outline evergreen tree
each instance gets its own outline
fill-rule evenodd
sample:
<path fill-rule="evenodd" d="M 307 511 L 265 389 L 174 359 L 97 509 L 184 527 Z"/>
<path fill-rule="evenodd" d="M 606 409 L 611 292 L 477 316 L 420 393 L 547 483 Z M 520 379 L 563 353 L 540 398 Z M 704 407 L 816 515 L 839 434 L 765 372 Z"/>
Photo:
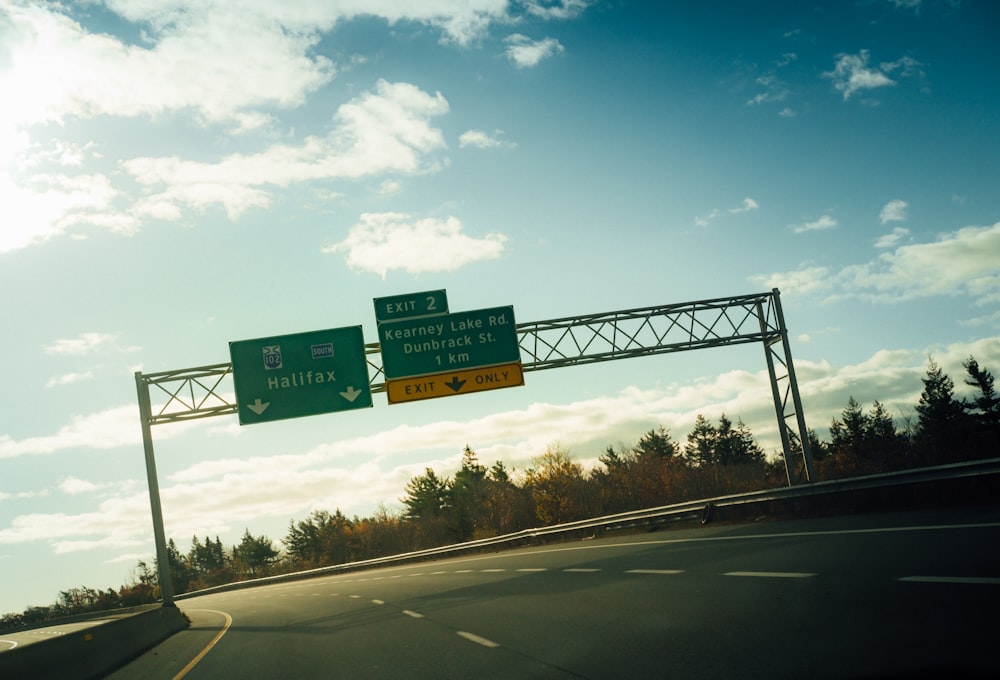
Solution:
<path fill-rule="evenodd" d="M 608 446 L 603 454 L 599 455 L 599 461 L 604 465 L 604 469 L 598 468 L 594 469 L 591 474 L 592 482 L 597 485 L 603 513 L 615 513 L 640 508 L 638 497 L 639 493 L 637 476 L 638 456 L 636 452 L 640 448 L 636 445 L 628 450 L 623 445 L 618 452 L 612 446 Z M 649 462 L 659 459 L 653 454 L 644 459 Z"/>
<path fill-rule="evenodd" d="M 710 422 L 702 414 L 698 414 L 692 430 L 687 436 L 683 454 L 686 459 L 690 461 L 693 466 L 700 467 L 715 463 L 715 444 L 717 437 L 717 432 Z"/>
<path fill-rule="evenodd" d="M 496 461 L 486 474 L 486 497 L 484 502 L 485 516 L 484 522 L 496 536 L 531 527 L 534 522 L 534 507 L 529 492 L 515 483 L 502 461 Z"/>
<path fill-rule="evenodd" d="M 716 462 L 723 465 L 739 465 L 764 463 L 765 457 L 764 452 L 754 440 L 749 427 L 739 418 L 735 426 L 729 418 L 723 413 L 716 431 L 715 456 Z"/>
<path fill-rule="evenodd" d="M 867 414 L 852 395 L 842 413 L 842 420 L 833 419 L 830 429 L 831 437 L 829 452 L 832 457 L 831 463 L 838 473 L 853 475 L 886 471 L 901 466 L 906 447 L 906 438 L 896 430 L 894 421 L 880 402 L 876 400 Z"/>
<path fill-rule="evenodd" d="M 263 535 L 255 537 L 250 534 L 249 529 L 246 529 L 241 541 L 232 551 L 234 560 L 238 563 L 240 570 L 251 578 L 261 575 L 274 563 L 279 553 L 274 547 L 271 539 Z"/>
<path fill-rule="evenodd" d="M 906 439 L 897 429 L 894 421 L 880 402 L 875 400 L 867 417 L 865 431 L 866 448 L 870 453 L 870 458 L 876 467 L 875 471 L 886 471 L 901 467 L 906 451 Z"/>
<path fill-rule="evenodd" d="M 922 380 L 924 388 L 916 408 L 918 420 L 916 428 L 916 446 L 921 453 L 926 464 L 950 462 L 964 458 L 966 454 L 965 450 L 968 438 L 966 413 L 962 403 L 955 398 L 953 380 L 930 358 L 926 376 Z"/>
<path fill-rule="evenodd" d="M 684 451 L 684 457 L 697 467 L 703 467 L 707 465 L 726 465 L 756 463 L 763 463 L 766 455 L 755 441 L 749 428 L 740 418 L 735 425 L 724 413 L 720 417 L 719 426 L 714 426 L 702 415 L 698 413 L 693 429 L 688 435 Z"/>
<path fill-rule="evenodd" d="M 331 564 L 338 564 L 350 561 L 352 557 L 351 544 L 351 521 L 338 509 L 332 514 L 324 510 L 314 510 L 307 519 L 297 523 L 293 521 L 290 525 L 288 534 L 282 541 L 294 563 L 300 566 L 315 567 Z"/>
<path fill-rule="evenodd" d="M 678 445 L 672 440 L 668 430 L 662 426 L 649 431 L 642 436 L 634 448 L 637 457 L 641 458 L 645 457 L 666 458 L 670 458 L 678 453 Z"/>
<path fill-rule="evenodd" d="M 834 418 L 831 423 L 830 430 L 831 439 L 829 450 L 833 457 L 833 463 L 839 473 L 852 475 L 859 474 L 866 454 L 866 435 L 868 420 L 861 406 L 852 395 L 849 399 L 847 405 L 842 412 L 840 420 Z"/>
<path fill-rule="evenodd" d="M 481 528 L 484 523 L 484 503 L 487 493 L 486 468 L 479 464 L 477 455 L 467 444 L 463 452 L 461 468 L 456 474 L 450 485 L 450 511 L 453 521 L 453 526 L 459 540 L 463 541 L 472 538 L 477 528 Z"/>
<path fill-rule="evenodd" d="M 183 593 L 188 590 L 193 574 L 185 556 L 181 554 L 173 538 L 168 540 L 166 548 L 167 559 L 169 572 L 171 576 L 171 583 L 176 594 Z M 156 583 L 159 587 L 159 559 L 154 561 L 156 568 L 155 572 L 157 576 Z"/>
<path fill-rule="evenodd" d="M 995 389 L 993 375 L 970 356 L 964 364 L 968 376 L 965 380 L 965 384 L 978 390 L 971 402 L 966 402 L 965 406 L 971 417 L 973 454 L 977 457 L 988 457 L 994 455 L 997 440 L 1000 436 L 1000 398 Z"/>
<path fill-rule="evenodd" d="M 406 496 L 400 500 L 406 505 L 405 518 L 410 519 L 432 519 L 441 517 L 448 506 L 448 480 L 439 478 L 432 468 L 426 468 L 423 475 L 413 478 L 405 485 Z"/>

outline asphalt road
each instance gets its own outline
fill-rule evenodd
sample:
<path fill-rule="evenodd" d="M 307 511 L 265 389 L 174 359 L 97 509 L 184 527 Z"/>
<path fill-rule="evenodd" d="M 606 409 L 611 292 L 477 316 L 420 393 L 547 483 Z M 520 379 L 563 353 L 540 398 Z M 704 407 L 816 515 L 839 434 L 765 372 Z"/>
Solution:
<path fill-rule="evenodd" d="M 192 625 L 111 676 L 112 680 L 261 678 L 844 678 L 1000 676 L 1000 508 L 701 527 L 583 541 L 313 579 L 179 600 Z"/>

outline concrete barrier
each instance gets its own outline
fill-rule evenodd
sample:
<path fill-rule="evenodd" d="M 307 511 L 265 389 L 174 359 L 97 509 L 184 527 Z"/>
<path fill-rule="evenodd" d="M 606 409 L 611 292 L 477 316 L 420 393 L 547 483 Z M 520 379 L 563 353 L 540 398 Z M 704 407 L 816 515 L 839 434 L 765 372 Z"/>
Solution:
<path fill-rule="evenodd" d="M 89 680 L 103 677 L 177 632 L 188 627 L 191 623 L 176 606 L 167 606 L 112 620 L 100 625 L 52 638 L 43 642 L 23 646 L 0 654 L 0 679 L 30 678 L 34 680 L 63 680 L 72 679 Z"/>

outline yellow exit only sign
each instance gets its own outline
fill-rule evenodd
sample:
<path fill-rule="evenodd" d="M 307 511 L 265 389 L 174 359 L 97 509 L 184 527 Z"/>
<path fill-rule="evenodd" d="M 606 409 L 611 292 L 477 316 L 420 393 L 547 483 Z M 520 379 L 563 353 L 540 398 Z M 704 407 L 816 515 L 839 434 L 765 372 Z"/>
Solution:
<path fill-rule="evenodd" d="M 387 402 L 391 404 L 456 395 L 509 387 L 520 386 L 524 384 L 522 363 L 519 361 L 510 363 L 431 375 L 391 380 L 386 380 Z"/>

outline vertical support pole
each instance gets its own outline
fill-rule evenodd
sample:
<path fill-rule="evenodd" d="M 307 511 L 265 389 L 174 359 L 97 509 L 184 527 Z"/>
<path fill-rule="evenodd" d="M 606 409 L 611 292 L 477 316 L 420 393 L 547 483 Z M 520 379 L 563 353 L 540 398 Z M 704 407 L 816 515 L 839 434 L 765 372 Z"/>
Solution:
<path fill-rule="evenodd" d="M 788 434 L 784 412 L 783 401 L 779 386 L 770 344 L 774 342 L 768 340 L 766 316 L 762 303 L 758 301 L 756 305 L 757 314 L 763 338 L 765 355 L 769 376 L 773 400 L 775 408 L 779 433 L 782 445 L 783 456 L 788 486 L 794 486 L 796 479 L 792 459 L 791 443 Z"/>
<path fill-rule="evenodd" d="M 790 396 L 796 419 L 802 453 L 803 471 L 805 481 L 810 482 L 815 480 L 812 457 L 804 415 L 793 364 L 786 326 L 780 301 L 780 291 L 775 287 L 772 291 L 772 298 L 776 327 L 779 338 L 769 343 L 765 338 L 765 353 L 771 380 L 772 390 L 776 408 L 785 456 L 786 470 L 790 486 L 796 482 L 791 462 L 790 442 L 788 436 L 784 402 L 778 387 L 770 345 L 780 341 L 782 346 L 782 360 L 785 367 L 788 383 L 786 396 Z M 765 319 L 758 303 L 762 333 L 767 334 Z"/>
<path fill-rule="evenodd" d="M 163 606 L 174 606 L 174 593 L 169 562 L 156 470 L 151 428 L 152 417 L 148 383 L 144 379 L 141 372 L 136 372 L 135 376 L 140 412 L 148 487 L 152 517 L 156 552 L 157 557 L 159 582 Z"/>
<path fill-rule="evenodd" d="M 779 327 L 788 377 L 790 390 L 796 417 L 802 452 L 805 481 L 811 482 L 816 480 L 807 429 L 793 364 L 792 356 L 788 339 L 788 334 L 780 301 L 780 291 L 774 287 L 773 296 L 776 317 Z"/>

